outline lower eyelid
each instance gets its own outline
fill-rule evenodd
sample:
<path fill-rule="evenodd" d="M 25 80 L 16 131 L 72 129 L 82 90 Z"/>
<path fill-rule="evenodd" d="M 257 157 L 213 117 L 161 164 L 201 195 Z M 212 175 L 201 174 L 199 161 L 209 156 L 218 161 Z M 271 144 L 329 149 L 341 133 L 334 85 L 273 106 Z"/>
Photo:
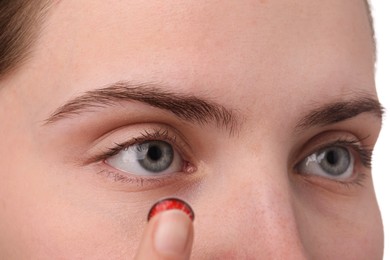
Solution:
<path fill-rule="evenodd" d="M 149 190 L 164 187 L 177 182 L 183 179 L 177 175 L 169 175 L 157 177 L 151 177 L 131 176 L 125 173 L 121 173 L 121 172 L 108 169 L 104 169 L 96 172 L 95 174 L 101 177 L 100 180 L 104 183 L 109 184 L 107 185 L 113 184 L 112 189 L 132 192 Z"/>
<path fill-rule="evenodd" d="M 360 190 L 365 187 L 366 180 L 369 174 L 358 172 L 353 182 L 344 182 L 313 175 L 301 175 L 297 174 L 296 178 L 299 178 L 299 181 L 305 183 L 311 187 L 314 187 L 316 190 L 329 192 L 332 194 L 336 194 L 346 196 L 352 196 L 359 193 Z"/>
<path fill-rule="evenodd" d="M 123 172 L 119 170 L 114 168 L 108 164 L 104 161 L 100 161 L 93 164 L 92 169 L 98 176 L 102 177 L 103 181 L 106 182 L 125 185 L 125 189 L 132 189 L 143 190 L 156 188 L 175 183 L 176 182 L 191 180 L 191 176 L 197 171 L 197 167 L 190 162 L 184 161 L 183 168 L 182 172 L 162 174 L 155 176 L 147 176 L 133 175 L 130 173 Z"/>

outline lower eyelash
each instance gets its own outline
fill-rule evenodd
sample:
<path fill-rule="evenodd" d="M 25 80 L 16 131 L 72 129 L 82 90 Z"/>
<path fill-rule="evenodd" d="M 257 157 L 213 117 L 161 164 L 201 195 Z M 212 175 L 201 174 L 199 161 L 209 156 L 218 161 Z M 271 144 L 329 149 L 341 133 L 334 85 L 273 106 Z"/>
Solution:
<path fill-rule="evenodd" d="M 364 182 L 367 177 L 367 174 L 362 173 L 358 173 L 358 175 L 354 182 L 354 184 L 355 184 L 362 187 L 364 186 Z"/>
<path fill-rule="evenodd" d="M 142 177 L 132 176 L 131 177 L 121 173 L 108 170 L 102 170 L 96 174 L 104 177 L 113 182 L 120 183 L 138 185 L 136 186 L 143 187 L 145 184 L 150 185 L 158 185 L 162 183 L 164 179 L 158 178 L 146 178 Z"/>
<path fill-rule="evenodd" d="M 353 181 L 349 182 L 335 181 L 339 184 L 349 188 L 353 185 L 358 185 L 356 186 L 364 187 L 364 182 L 367 176 L 367 174 L 359 172 Z"/>

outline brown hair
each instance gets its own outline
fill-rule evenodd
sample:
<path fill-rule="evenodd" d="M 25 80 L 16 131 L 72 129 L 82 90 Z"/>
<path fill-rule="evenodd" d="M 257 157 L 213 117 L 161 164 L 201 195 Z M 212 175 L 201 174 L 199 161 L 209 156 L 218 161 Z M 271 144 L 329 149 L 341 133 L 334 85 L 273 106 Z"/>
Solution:
<path fill-rule="evenodd" d="M 49 0 L 0 0 L 0 79 L 23 63 L 35 41 L 41 21 L 47 9 Z"/>

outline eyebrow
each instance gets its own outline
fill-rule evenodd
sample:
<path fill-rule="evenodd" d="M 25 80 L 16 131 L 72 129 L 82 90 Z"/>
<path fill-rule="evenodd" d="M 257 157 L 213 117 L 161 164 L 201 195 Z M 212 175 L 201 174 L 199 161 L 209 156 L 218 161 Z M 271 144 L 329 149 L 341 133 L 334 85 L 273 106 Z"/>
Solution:
<path fill-rule="evenodd" d="M 179 118 L 189 122 L 201 124 L 201 125 L 213 122 L 223 127 L 233 134 L 238 130 L 238 117 L 232 110 L 211 101 L 187 94 L 177 93 L 165 90 L 162 85 L 154 84 L 135 84 L 123 81 L 121 81 L 105 87 L 89 91 L 67 102 L 56 110 L 45 120 L 45 124 L 51 124 L 66 118 L 94 111 L 95 109 L 118 105 L 118 102 L 139 102 L 151 105 L 153 107 L 169 111 Z M 329 103 L 313 109 L 299 120 L 295 130 L 299 131 L 318 126 L 323 126 L 332 124 L 352 118 L 362 113 L 370 113 L 382 120 L 384 109 L 377 99 L 365 95 L 346 101 L 341 101 Z"/>
<path fill-rule="evenodd" d="M 360 97 L 356 97 L 350 100 L 346 101 L 335 102 L 323 105 L 319 107 L 314 109 L 304 116 L 298 123 L 295 130 L 303 130 L 307 128 L 318 126 L 323 126 L 332 124 L 340 122 L 357 116 L 363 113 L 370 113 L 381 120 L 382 122 L 382 118 L 384 113 L 384 109 L 377 99 L 367 96 Z"/>
<path fill-rule="evenodd" d="M 89 91 L 67 102 L 56 110 L 49 118 L 45 120 L 45 124 L 50 124 L 66 118 L 88 112 L 93 112 L 95 109 L 118 105 L 118 102 L 141 102 L 160 109 L 169 111 L 179 118 L 191 122 L 201 124 L 201 125 L 213 122 L 226 129 L 232 134 L 238 129 L 238 119 L 236 114 L 231 110 L 223 106 L 208 100 L 204 99 L 188 94 L 177 93 L 165 90 L 163 86 L 156 84 L 136 84 L 124 81 L 120 81 L 102 88 Z"/>

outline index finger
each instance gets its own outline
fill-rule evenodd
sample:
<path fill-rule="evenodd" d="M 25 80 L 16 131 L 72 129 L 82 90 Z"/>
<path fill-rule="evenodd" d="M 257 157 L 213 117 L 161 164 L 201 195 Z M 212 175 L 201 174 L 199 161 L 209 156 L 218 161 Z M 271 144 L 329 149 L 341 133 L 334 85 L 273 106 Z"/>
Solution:
<path fill-rule="evenodd" d="M 168 259 L 171 260 L 184 260 L 190 258 L 193 240 L 193 225 L 191 219 L 184 212 L 174 209 L 162 212 L 151 218 L 151 219 L 146 228 L 137 254 L 135 258 L 137 260 L 145 259 L 156 260 Z"/>

